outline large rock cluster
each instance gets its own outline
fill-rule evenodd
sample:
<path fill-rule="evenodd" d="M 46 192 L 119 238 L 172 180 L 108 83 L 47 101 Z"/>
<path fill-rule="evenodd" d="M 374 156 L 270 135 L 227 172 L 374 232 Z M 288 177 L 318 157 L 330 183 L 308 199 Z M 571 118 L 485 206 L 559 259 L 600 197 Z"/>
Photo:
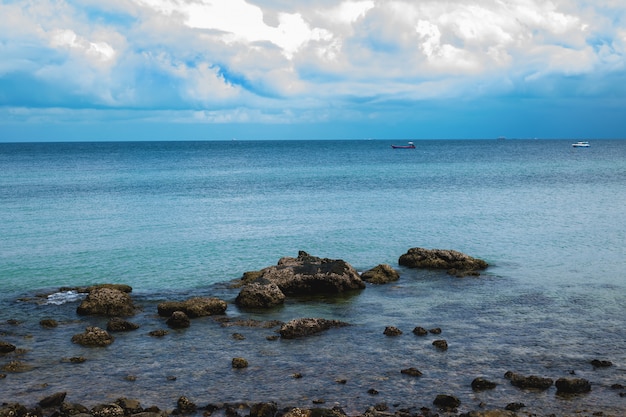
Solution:
<path fill-rule="evenodd" d="M 285 257 L 280 259 L 277 265 L 268 267 L 254 273 L 249 273 L 244 277 L 244 281 L 248 279 L 236 300 L 237 304 L 243 307 L 254 308 L 263 308 L 272 307 L 283 303 L 286 296 L 291 296 L 341 293 L 365 288 L 365 284 L 355 269 L 345 261 L 312 256 L 301 250 L 297 258 Z"/>

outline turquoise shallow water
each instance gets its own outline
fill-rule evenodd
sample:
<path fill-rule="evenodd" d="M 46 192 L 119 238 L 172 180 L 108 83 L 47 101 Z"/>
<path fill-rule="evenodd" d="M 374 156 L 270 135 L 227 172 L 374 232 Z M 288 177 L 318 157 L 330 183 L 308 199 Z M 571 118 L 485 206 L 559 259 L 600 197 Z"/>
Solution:
<path fill-rule="evenodd" d="M 521 401 L 537 413 L 586 408 L 622 412 L 626 404 L 610 384 L 626 384 L 626 231 L 626 141 L 593 141 L 589 149 L 573 149 L 568 141 L 418 141 L 416 150 L 392 150 L 388 141 L 196 142 L 46 144 L 0 144 L 0 283 L 0 338 L 26 350 L 20 359 L 35 366 L 35 371 L 9 375 L 0 381 L 0 401 L 34 401 L 52 392 L 67 390 L 74 402 L 126 395 L 171 408 L 180 394 L 199 401 L 259 401 L 270 397 L 283 404 L 309 405 L 318 397 L 356 411 L 378 402 L 429 407 L 436 393 L 454 392 L 468 409 L 482 402 L 495 407 Z M 195 320 L 190 329 L 156 341 L 145 334 L 165 325 L 154 317 L 158 300 L 196 295 L 218 295 L 230 302 L 237 294 L 221 285 L 249 270 L 260 269 L 303 250 L 317 256 L 345 259 L 361 272 L 382 262 L 397 267 L 398 256 L 415 246 L 456 249 L 484 259 L 492 265 L 480 278 L 457 279 L 438 273 L 400 269 L 402 278 L 394 285 L 374 286 L 348 297 L 291 301 L 285 307 L 252 317 L 284 320 L 307 316 L 343 319 L 355 325 L 309 339 L 269 342 L 265 338 L 272 330 L 224 327 L 210 319 Z M 80 318 L 74 314 L 78 301 L 50 304 L 16 300 L 62 287 L 104 282 L 128 283 L 145 311 L 134 319 L 143 326 L 139 331 L 122 335 L 107 349 L 86 349 L 70 344 L 71 336 L 90 324 L 105 325 L 105 320 Z M 592 381 L 593 391 L 586 396 L 565 399 L 555 396 L 554 388 L 543 393 L 526 393 L 510 386 L 502 375 L 509 370 L 558 378 L 575 373 Z M 441 327 L 451 349 L 442 354 L 431 347 L 434 337 L 416 338 L 410 331 L 416 326 Z M 499 381 L 497 390 L 476 395 L 468 385 L 476 375 Z M 233 373 L 230 358 L 245 355 L 253 365 L 243 372 Z M 53 331 L 41 331 L 38 320 L 51 316 L 64 323 Z M 425 375 L 414 380 L 399 374 L 399 368 L 417 366 Z M 381 333 L 390 324 L 406 332 L 399 338 L 387 338 Z M 81 355 L 89 357 L 86 363 L 71 367 L 60 358 Z M 609 359 L 614 365 L 607 369 L 592 369 L 590 359 Z M 229 317 L 250 316 L 230 304 Z M 0 356 L 0 365 L 15 359 L 14 355 Z M 245 340 L 231 339 L 234 332 L 244 333 Z M 138 377 L 133 383 L 124 379 L 129 373 Z M 379 391 L 378 397 L 366 393 L 371 387 Z M 22 322 L 18 326 L 5 323 L 11 318 Z"/>

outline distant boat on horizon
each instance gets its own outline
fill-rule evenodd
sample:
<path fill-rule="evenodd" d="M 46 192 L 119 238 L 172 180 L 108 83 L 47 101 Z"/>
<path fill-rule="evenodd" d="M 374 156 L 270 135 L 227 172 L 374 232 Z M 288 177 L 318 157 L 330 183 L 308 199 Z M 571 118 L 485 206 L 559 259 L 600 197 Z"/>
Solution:
<path fill-rule="evenodd" d="M 415 146 L 413 142 L 408 142 L 408 144 L 406 145 L 393 145 L 392 143 L 391 147 L 394 149 L 415 149 Z"/>
<path fill-rule="evenodd" d="M 579 148 L 579 147 L 584 148 L 590 147 L 590 145 L 588 141 L 579 141 L 577 142 L 572 144 L 572 147 Z"/>

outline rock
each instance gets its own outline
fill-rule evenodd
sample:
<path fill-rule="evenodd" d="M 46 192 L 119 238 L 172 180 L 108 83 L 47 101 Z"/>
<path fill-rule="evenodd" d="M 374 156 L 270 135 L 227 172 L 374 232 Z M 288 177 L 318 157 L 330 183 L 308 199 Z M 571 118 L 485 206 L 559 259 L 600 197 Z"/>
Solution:
<path fill-rule="evenodd" d="M 454 272 L 454 276 L 462 272 L 466 275 L 487 268 L 488 264 L 484 261 L 453 250 L 412 248 L 399 257 L 399 264 L 411 268 L 443 269 Z"/>
<path fill-rule="evenodd" d="M 271 283 L 277 285 L 284 295 L 289 296 L 300 295 L 335 294 L 365 288 L 365 284 L 355 269 L 349 264 L 342 260 L 335 260 L 311 256 L 304 251 L 300 251 L 297 258 L 285 257 L 280 259 L 277 265 L 268 267 L 260 271 L 255 281 L 264 284 Z"/>
<path fill-rule="evenodd" d="M 87 327 L 85 332 L 81 334 L 77 334 L 72 337 L 72 342 L 83 346 L 90 347 L 102 347 L 110 345 L 115 339 L 106 331 L 100 328 L 91 326 Z"/>
<path fill-rule="evenodd" d="M 174 311 L 171 316 L 167 319 L 166 324 L 173 329 L 177 329 L 186 328 L 190 327 L 190 320 L 188 316 L 182 311 Z"/>
<path fill-rule="evenodd" d="M 432 342 L 432 345 L 436 347 L 437 349 L 442 350 L 446 350 L 448 349 L 448 345 L 446 340 L 436 340 Z"/>
<path fill-rule="evenodd" d="M 20 361 L 14 360 L 2 366 L 0 369 L 1 370 L 5 372 L 16 373 L 26 372 L 31 370 L 32 366 L 29 365 Z"/>
<path fill-rule="evenodd" d="M 270 308 L 284 303 L 285 295 L 276 284 L 268 282 L 253 282 L 243 287 L 235 300 L 236 304 L 242 307 L 249 308 Z"/>
<path fill-rule="evenodd" d="M 98 284 L 85 288 L 80 292 L 85 292 L 90 293 L 96 290 L 103 288 L 112 289 L 126 293 L 131 293 L 132 291 L 132 287 L 128 285 L 124 284 L 106 283 L 104 284 Z"/>
<path fill-rule="evenodd" d="M 515 417 L 517 416 L 514 412 L 506 410 L 487 410 L 483 411 L 472 411 L 467 414 L 467 417 Z"/>
<path fill-rule="evenodd" d="M 134 399 L 120 398 L 114 402 L 124 410 L 126 416 L 131 414 L 135 415 L 144 411 L 139 401 Z"/>
<path fill-rule="evenodd" d="M 16 350 L 16 346 L 9 343 L 8 342 L 0 341 L 0 354 L 3 354 L 12 352 Z"/>
<path fill-rule="evenodd" d="M 607 360 L 601 360 L 595 359 L 590 362 L 594 367 L 599 368 L 608 367 L 612 366 L 612 362 L 611 362 Z"/>
<path fill-rule="evenodd" d="M 342 327 L 350 325 L 347 323 L 336 320 L 329 320 L 321 318 L 301 318 L 292 320 L 282 325 L 279 331 L 282 338 L 287 339 L 291 339 L 299 337 L 307 336 L 327 330 L 334 327 Z"/>
<path fill-rule="evenodd" d="M 486 379 L 481 377 L 477 377 L 479 378 L 476 378 L 472 381 L 471 386 L 474 391 L 481 391 L 485 390 L 494 389 L 497 385 L 497 384 Z"/>
<path fill-rule="evenodd" d="M 162 337 L 168 334 L 170 332 L 168 331 L 163 329 L 160 329 L 156 330 L 149 332 L 149 335 L 153 337 Z"/>
<path fill-rule="evenodd" d="M 193 318 L 224 314 L 227 308 L 226 302 L 217 298 L 211 297 L 195 297 L 184 301 L 172 301 L 160 303 L 157 307 L 158 309 L 158 314 L 163 317 L 169 317 L 176 311 L 183 311 L 189 318 Z"/>
<path fill-rule="evenodd" d="M 417 326 L 417 327 L 414 328 L 412 332 L 416 335 L 420 336 L 424 336 L 428 334 L 428 331 L 422 327 Z"/>
<path fill-rule="evenodd" d="M 383 334 L 387 336 L 398 336 L 403 334 L 403 332 L 399 329 L 397 327 L 391 326 L 387 326 L 384 331 Z"/>
<path fill-rule="evenodd" d="M 131 316 L 135 314 L 136 309 L 129 294 L 114 288 L 100 287 L 92 290 L 77 308 L 78 315 L 95 315 L 111 317 L 120 316 Z"/>
<path fill-rule="evenodd" d="M 411 367 L 409 368 L 408 368 L 401 370 L 401 373 L 407 375 L 411 376 L 418 377 L 423 375 L 421 371 L 420 372 L 417 368 Z"/>
<path fill-rule="evenodd" d="M 30 415 L 26 407 L 18 403 L 0 403 L 0 417 L 25 417 Z"/>
<path fill-rule="evenodd" d="M 41 326 L 48 329 L 56 328 L 58 326 L 58 322 L 56 320 L 52 319 L 43 319 L 39 321 L 40 326 Z"/>
<path fill-rule="evenodd" d="M 43 408 L 57 407 L 61 405 L 64 401 L 67 393 L 65 392 L 60 392 L 44 398 L 37 403 Z"/>
<path fill-rule="evenodd" d="M 278 410 L 278 405 L 274 402 L 264 402 L 262 403 L 257 403 L 252 405 L 250 409 L 249 417 L 274 417 Z"/>
<path fill-rule="evenodd" d="M 457 397 L 450 395 L 440 394 L 435 397 L 433 404 L 440 408 L 447 410 L 452 410 L 458 408 L 461 402 Z"/>
<path fill-rule="evenodd" d="M 591 384 L 588 380 L 581 378 L 560 378 L 554 383 L 557 389 L 557 393 L 576 394 L 581 393 L 585 393 L 591 391 Z"/>
<path fill-rule="evenodd" d="M 232 367 L 236 369 L 242 369 L 248 367 L 248 362 L 246 359 L 237 357 L 232 359 Z"/>
<path fill-rule="evenodd" d="M 191 401 L 186 397 L 182 396 L 178 399 L 177 404 L 177 410 L 178 410 L 180 414 L 192 414 L 196 412 L 197 408 L 196 404 Z"/>
<path fill-rule="evenodd" d="M 62 416 L 75 416 L 81 414 L 89 414 L 90 412 L 88 408 L 80 404 L 71 403 L 67 402 L 64 402 L 60 405 L 59 410 Z"/>
<path fill-rule="evenodd" d="M 545 378 L 532 375 L 530 376 L 523 376 L 519 374 L 509 371 L 504 374 L 505 378 L 509 379 L 512 385 L 524 389 L 534 389 L 545 390 L 549 388 L 553 385 L 553 380 L 549 378 Z"/>
<path fill-rule="evenodd" d="M 526 407 L 527 406 L 523 403 L 513 402 L 515 403 L 510 403 L 505 406 L 505 410 L 514 411 L 518 411 L 522 408 Z"/>
<path fill-rule="evenodd" d="M 381 264 L 371 269 L 366 271 L 361 274 L 361 279 L 367 282 L 374 284 L 384 284 L 395 281 L 399 280 L 399 273 L 388 264 Z"/>
<path fill-rule="evenodd" d="M 90 412 L 93 417 L 124 417 L 124 409 L 120 406 L 116 404 L 99 404 L 92 408 Z"/>
<path fill-rule="evenodd" d="M 434 334 L 441 334 L 442 332 L 441 328 L 434 328 L 429 330 L 429 333 Z"/>
<path fill-rule="evenodd" d="M 113 317 L 107 324 L 107 331 L 112 332 L 123 332 L 132 331 L 138 329 L 139 325 L 122 319 L 118 317 Z"/>

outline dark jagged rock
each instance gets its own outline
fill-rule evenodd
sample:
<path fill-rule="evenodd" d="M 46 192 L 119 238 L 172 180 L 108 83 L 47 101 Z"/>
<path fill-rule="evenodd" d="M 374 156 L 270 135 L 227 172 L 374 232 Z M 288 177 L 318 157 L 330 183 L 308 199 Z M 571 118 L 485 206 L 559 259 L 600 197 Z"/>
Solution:
<path fill-rule="evenodd" d="M 514 403 L 510 403 L 505 406 L 505 410 L 512 411 L 518 411 L 521 409 L 526 407 L 527 406 L 523 403 L 515 402 Z"/>
<path fill-rule="evenodd" d="M 428 331 L 422 327 L 418 326 L 414 328 L 412 332 L 416 335 L 420 336 L 424 336 L 428 334 Z"/>
<path fill-rule="evenodd" d="M 509 379 L 512 385 L 524 389 L 532 389 L 545 390 L 549 388 L 553 383 L 552 379 L 532 375 L 530 376 L 525 376 L 509 371 L 504 374 L 505 378 Z"/>
<path fill-rule="evenodd" d="M 328 294 L 336 294 L 365 288 L 365 283 L 351 265 L 342 260 L 314 257 L 301 250 L 297 258 L 287 257 L 281 258 L 277 265 L 265 268 L 253 275 L 257 278 L 252 282 L 265 285 L 272 284 L 276 285 L 285 296 Z"/>
<path fill-rule="evenodd" d="M 63 403 L 67 394 L 66 392 L 59 392 L 47 397 L 46 397 L 39 401 L 39 405 L 43 408 L 58 407 Z"/>
<path fill-rule="evenodd" d="M 123 316 L 134 316 L 136 309 L 129 294 L 118 289 L 105 287 L 100 287 L 92 290 L 77 308 L 78 315 L 94 315 L 110 317 Z"/>
<path fill-rule="evenodd" d="M 571 394 L 575 394 L 584 393 L 591 391 L 591 384 L 588 380 L 581 378 L 560 378 L 554 383 L 557 389 L 557 393 Z"/>
<path fill-rule="evenodd" d="M 264 402 L 262 403 L 256 403 L 251 406 L 250 411 L 249 417 L 274 417 L 278 410 L 278 405 L 274 402 Z"/>
<path fill-rule="evenodd" d="M 75 416 L 80 414 L 84 415 L 90 413 L 90 410 L 86 407 L 80 404 L 64 402 L 60 405 L 59 410 L 62 416 Z"/>
<path fill-rule="evenodd" d="M 397 271 L 387 264 L 381 264 L 371 269 L 366 271 L 361 274 L 361 279 L 367 282 L 374 284 L 384 284 L 398 280 L 400 275 Z"/>
<path fill-rule="evenodd" d="M 429 333 L 434 334 L 441 334 L 442 332 L 441 328 L 434 328 L 429 330 Z"/>
<path fill-rule="evenodd" d="M 411 376 L 418 377 L 423 375 L 421 371 L 420 372 L 417 368 L 411 367 L 410 368 L 402 369 L 401 372 L 403 374 Z"/>
<path fill-rule="evenodd" d="M 383 334 L 387 336 L 398 336 L 403 334 L 403 332 L 398 328 L 394 326 L 387 326 L 384 331 Z"/>
<path fill-rule="evenodd" d="M 115 317 L 108 321 L 106 330 L 110 332 L 123 332 L 132 331 L 138 329 L 139 325 L 125 320 L 118 317 Z"/>
<path fill-rule="evenodd" d="M 457 276 L 470 275 L 476 275 L 478 271 L 482 270 L 488 267 L 487 262 L 453 250 L 412 248 L 399 257 L 399 264 L 411 268 L 417 268 L 440 269 L 446 270 Z"/>
<path fill-rule="evenodd" d="M 186 328 L 190 327 L 191 322 L 189 317 L 182 311 L 174 311 L 171 316 L 167 319 L 166 324 L 170 327 L 174 329 L 179 329 Z"/>
<path fill-rule="evenodd" d="M 2 403 L 0 406 L 0 417 L 25 417 L 29 415 L 29 412 L 26 407 L 18 403 Z"/>
<path fill-rule="evenodd" d="M 481 391 L 493 389 L 497 386 L 497 384 L 484 378 L 480 377 L 479 377 L 477 378 L 476 378 L 472 381 L 471 386 L 474 391 Z"/>
<path fill-rule="evenodd" d="M 436 347 L 437 349 L 442 350 L 444 351 L 448 349 L 448 345 L 446 340 L 436 340 L 432 342 L 432 345 Z"/>
<path fill-rule="evenodd" d="M 183 311 L 189 318 L 193 318 L 216 315 L 220 315 L 224 314 L 227 308 L 226 302 L 220 299 L 212 297 L 195 297 L 184 301 L 170 301 L 161 303 L 157 306 L 159 315 L 163 317 L 169 317 L 176 311 Z"/>
<path fill-rule="evenodd" d="M 601 360 L 595 359 L 590 362 L 595 368 L 599 368 L 610 367 L 613 365 L 611 361 L 605 360 Z"/>
<path fill-rule="evenodd" d="M 258 282 L 253 282 L 243 287 L 235 300 L 236 304 L 245 308 L 269 308 L 283 304 L 285 299 L 285 295 L 276 284 L 262 280 Z"/>
<path fill-rule="evenodd" d="M 248 367 L 248 362 L 247 360 L 243 358 L 238 357 L 232 359 L 232 367 L 236 369 L 242 369 Z"/>
<path fill-rule="evenodd" d="M 16 350 L 16 346 L 7 342 L 1 341 L 0 342 L 0 354 L 3 354 L 12 352 Z"/>
<path fill-rule="evenodd" d="M 169 332 L 169 331 L 162 329 L 157 329 L 159 330 L 154 330 L 150 332 L 149 333 L 150 336 L 155 337 L 162 337 L 170 333 Z"/>
<path fill-rule="evenodd" d="M 74 335 L 71 339 L 73 343 L 79 344 L 83 346 L 90 347 L 102 347 L 110 345 L 115 339 L 106 331 L 97 327 L 91 326 L 87 327 L 84 333 Z"/>
<path fill-rule="evenodd" d="M 433 402 L 433 404 L 442 409 L 448 410 L 452 410 L 458 408 L 461 402 L 457 397 L 451 395 L 443 394 L 438 394 Z"/>
<path fill-rule="evenodd" d="M 177 402 L 177 411 L 181 414 L 192 414 L 196 412 L 197 408 L 196 404 L 194 403 L 186 397 L 184 396 L 179 397 L 179 398 Z"/>
<path fill-rule="evenodd" d="M 301 318 L 292 320 L 282 325 L 279 331 L 282 338 L 289 339 L 312 335 L 329 329 L 335 327 L 342 327 L 350 325 L 347 323 L 336 320 L 329 320 L 321 318 Z"/>

